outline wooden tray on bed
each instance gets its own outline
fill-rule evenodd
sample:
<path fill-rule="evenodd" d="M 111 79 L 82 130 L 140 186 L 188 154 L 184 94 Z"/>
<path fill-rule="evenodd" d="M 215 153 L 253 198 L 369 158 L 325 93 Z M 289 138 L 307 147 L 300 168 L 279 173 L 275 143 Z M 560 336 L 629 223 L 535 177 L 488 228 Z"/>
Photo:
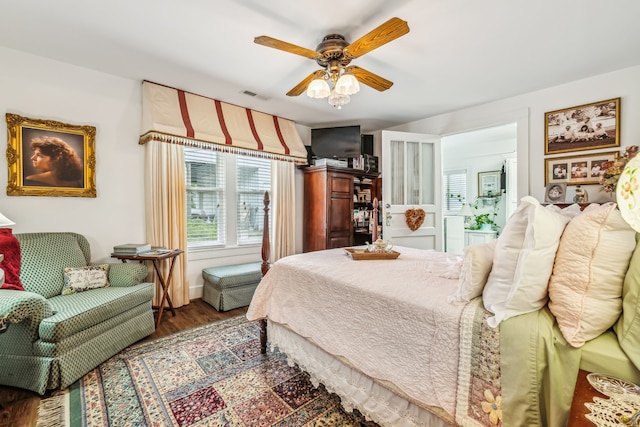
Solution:
<path fill-rule="evenodd" d="M 345 252 L 350 255 L 353 260 L 371 260 L 392 259 L 396 259 L 401 254 L 398 252 L 393 250 L 388 252 L 383 253 L 369 252 L 365 249 L 361 248 L 344 248 Z"/>

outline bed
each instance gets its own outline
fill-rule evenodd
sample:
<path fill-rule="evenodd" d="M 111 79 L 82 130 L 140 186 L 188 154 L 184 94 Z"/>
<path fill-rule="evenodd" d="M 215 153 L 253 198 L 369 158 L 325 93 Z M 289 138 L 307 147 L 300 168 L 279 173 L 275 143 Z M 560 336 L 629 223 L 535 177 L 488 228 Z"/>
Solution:
<path fill-rule="evenodd" d="M 401 254 L 397 259 L 354 261 L 343 248 L 292 255 L 268 266 L 269 243 L 266 237 L 263 242 L 264 276 L 255 293 L 247 313 L 249 320 L 260 320 L 264 326 L 263 343 L 279 349 L 311 376 L 312 381 L 339 395 L 345 409 L 357 409 L 369 419 L 383 426 L 504 425 L 566 425 L 579 368 L 611 375 L 640 384 L 640 356 L 634 350 L 640 337 L 640 310 L 637 305 L 640 285 L 640 250 L 636 250 L 636 233 L 620 220 L 612 204 L 592 205 L 582 212 L 577 208 L 544 207 L 532 198 L 524 198 L 497 241 L 472 247 L 461 256 L 404 247 L 393 247 Z M 583 283 L 570 292 L 568 284 Z"/>

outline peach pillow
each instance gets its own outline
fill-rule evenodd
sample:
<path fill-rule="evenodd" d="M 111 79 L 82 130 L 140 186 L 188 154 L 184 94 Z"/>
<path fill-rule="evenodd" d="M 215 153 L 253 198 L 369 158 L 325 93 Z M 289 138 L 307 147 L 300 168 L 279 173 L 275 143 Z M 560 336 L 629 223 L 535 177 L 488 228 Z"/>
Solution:
<path fill-rule="evenodd" d="M 622 293 L 623 281 L 629 265 L 630 259 L 636 245 L 635 233 L 623 219 L 615 203 L 606 203 L 601 205 L 593 204 L 586 207 L 581 215 L 574 218 L 567 226 L 561 239 L 549 285 L 550 310 L 556 318 L 560 329 L 567 342 L 574 347 L 581 347 L 585 342 L 598 336 L 612 326 L 620 316 L 622 309 Z"/>
<path fill-rule="evenodd" d="M 459 286 L 457 292 L 449 297 L 448 301 L 451 303 L 464 303 L 468 302 L 474 298 L 481 296 L 485 285 L 493 264 L 494 250 L 498 239 L 494 239 L 489 242 L 468 246 L 463 249 L 464 255 L 459 277 Z"/>

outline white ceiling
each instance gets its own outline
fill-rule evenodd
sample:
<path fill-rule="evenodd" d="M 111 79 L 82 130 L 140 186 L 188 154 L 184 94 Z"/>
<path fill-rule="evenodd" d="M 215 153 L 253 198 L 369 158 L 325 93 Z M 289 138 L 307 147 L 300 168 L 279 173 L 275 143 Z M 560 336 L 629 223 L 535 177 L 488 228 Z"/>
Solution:
<path fill-rule="evenodd" d="M 0 9 L 0 45 L 135 80 L 144 79 L 284 117 L 310 127 L 360 124 L 364 131 L 371 131 L 640 64 L 640 1 L 636 0 L 348 0 L 57 0 L 6 0 Z M 364 86 L 341 111 L 333 108 L 324 100 L 310 99 L 306 95 L 290 98 L 284 94 L 319 66 L 312 60 L 252 43 L 255 36 L 266 35 L 314 50 L 325 34 L 340 33 L 352 42 L 395 15 L 408 22 L 410 33 L 354 60 L 355 64 L 394 82 L 393 87 L 383 93 Z M 245 90 L 257 93 L 256 98 L 240 93 Z"/>

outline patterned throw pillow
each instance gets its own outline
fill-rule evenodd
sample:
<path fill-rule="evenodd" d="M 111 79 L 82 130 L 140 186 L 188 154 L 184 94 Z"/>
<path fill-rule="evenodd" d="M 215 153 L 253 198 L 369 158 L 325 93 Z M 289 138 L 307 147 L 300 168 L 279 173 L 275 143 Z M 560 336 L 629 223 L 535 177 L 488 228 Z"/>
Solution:
<path fill-rule="evenodd" d="M 101 264 L 77 268 L 72 268 L 70 267 L 64 268 L 64 286 L 62 291 L 62 295 L 68 295 L 76 292 L 80 292 L 98 288 L 107 287 L 111 284 L 108 281 L 108 276 L 109 264 Z"/>

